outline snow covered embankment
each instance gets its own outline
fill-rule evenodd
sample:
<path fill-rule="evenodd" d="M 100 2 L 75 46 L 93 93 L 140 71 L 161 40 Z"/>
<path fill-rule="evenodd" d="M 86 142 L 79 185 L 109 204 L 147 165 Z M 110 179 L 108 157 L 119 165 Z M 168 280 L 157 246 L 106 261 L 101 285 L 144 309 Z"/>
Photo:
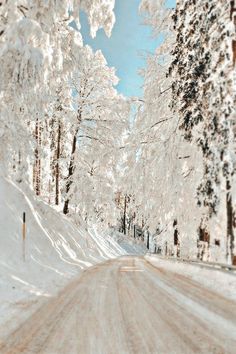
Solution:
<path fill-rule="evenodd" d="M 82 228 L 78 229 L 64 216 L 43 202 L 35 199 L 31 191 L 26 188 L 22 191 L 17 184 L 0 176 L 0 302 L 1 306 L 0 315 L 0 336 L 4 335 L 12 330 L 42 303 L 45 299 L 54 295 L 74 277 L 78 275 L 81 271 L 94 264 L 126 253 L 112 238 L 103 238 L 93 231 L 86 231 Z M 22 237 L 22 213 L 26 212 L 26 258 L 23 262 Z"/>
<path fill-rule="evenodd" d="M 196 264 L 185 263 L 177 260 L 172 259 L 170 260 L 162 258 L 156 255 L 149 254 L 145 256 L 146 261 L 147 261 L 155 267 L 160 269 L 161 268 L 170 273 L 182 276 L 185 276 L 191 279 L 197 283 L 199 283 L 199 287 L 204 285 L 204 287 L 212 290 L 216 293 L 221 295 L 229 299 L 236 301 L 236 274 L 225 271 L 220 270 L 213 268 L 210 269 L 204 268 Z"/>
<path fill-rule="evenodd" d="M 126 254 L 133 255 L 139 255 L 137 256 L 145 255 L 148 251 L 147 247 L 146 246 L 143 241 L 136 238 L 135 240 L 132 236 L 124 235 L 125 234 L 119 232 L 116 230 L 111 228 L 109 232 L 109 235 L 128 253 Z"/>

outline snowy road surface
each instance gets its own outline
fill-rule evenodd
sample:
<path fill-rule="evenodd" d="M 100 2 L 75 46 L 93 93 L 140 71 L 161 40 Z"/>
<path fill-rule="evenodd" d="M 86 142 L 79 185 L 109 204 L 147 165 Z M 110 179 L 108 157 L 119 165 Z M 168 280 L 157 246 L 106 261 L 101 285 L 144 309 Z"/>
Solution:
<path fill-rule="evenodd" d="M 236 353 L 236 303 L 206 288 L 187 277 L 152 265 L 142 257 L 122 257 L 93 267 L 84 272 L 82 276 L 62 291 L 58 297 L 52 299 L 35 313 L 11 335 L 0 342 L 0 353 L 25 353 L 60 354 L 89 353 L 93 354 L 154 353 L 162 354 L 219 353 Z"/>

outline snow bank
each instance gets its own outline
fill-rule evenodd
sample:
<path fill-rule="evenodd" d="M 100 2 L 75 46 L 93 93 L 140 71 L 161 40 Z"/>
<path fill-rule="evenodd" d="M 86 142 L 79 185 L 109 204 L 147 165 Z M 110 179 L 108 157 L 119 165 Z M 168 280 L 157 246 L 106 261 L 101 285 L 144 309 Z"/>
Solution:
<path fill-rule="evenodd" d="M 145 245 L 143 241 L 136 238 L 135 240 L 132 236 L 125 235 L 121 233 L 114 229 L 109 229 L 109 234 L 114 241 L 114 242 L 118 244 L 130 255 L 142 255 L 146 254 L 148 250 Z"/>
<path fill-rule="evenodd" d="M 146 255 L 145 259 L 153 265 L 158 268 L 163 268 L 168 271 L 186 276 L 201 284 L 217 293 L 222 295 L 230 299 L 236 300 L 236 274 L 233 274 L 226 271 L 218 270 L 214 268 L 210 269 L 203 268 L 197 265 L 179 262 L 179 261 L 163 259 L 155 255 Z"/>
<path fill-rule="evenodd" d="M 108 236 L 104 239 L 94 230 L 87 231 L 81 225 L 79 229 L 64 216 L 43 202 L 34 198 L 32 191 L 0 176 L 0 301 L 1 305 L 0 316 L 0 335 L 5 335 L 10 331 L 40 305 L 47 298 L 53 296 L 74 277 L 91 265 L 126 253 L 114 240 Z M 22 236 L 22 216 L 24 211 L 26 215 L 26 257 L 23 261 Z"/>

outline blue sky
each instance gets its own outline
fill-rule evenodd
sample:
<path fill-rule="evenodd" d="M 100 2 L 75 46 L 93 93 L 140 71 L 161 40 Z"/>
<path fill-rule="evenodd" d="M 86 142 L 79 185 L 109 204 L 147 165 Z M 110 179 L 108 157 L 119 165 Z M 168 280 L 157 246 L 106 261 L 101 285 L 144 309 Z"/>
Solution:
<path fill-rule="evenodd" d="M 117 75 L 120 79 L 117 89 L 126 96 L 142 96 L 142 79 L 138 74 L 138 70 L 145 66 L 145 54 L 148 52 L 153 52 L 160 42 L 162 38 L 152 38 L 152 28 L 142 25 L 142 18 L 137 11 L 141 0 L 116 0 L 115 12 L 116 18 L 116 22 L 110 39 L 106 36 L 103 30 L 99 30 L 95 39 L 92 39 L 89 32 L 89 28 L 86 16 L 82 13 L 80 17 L 81 25 L 81 30 L 85 44 L 89 44 L 94 50 L 101 49 L 107 61 L 109 66 L 114 66 L 117 70 Z M 168 5 L 174 5 L 175 0 L 167 0 Z"/>

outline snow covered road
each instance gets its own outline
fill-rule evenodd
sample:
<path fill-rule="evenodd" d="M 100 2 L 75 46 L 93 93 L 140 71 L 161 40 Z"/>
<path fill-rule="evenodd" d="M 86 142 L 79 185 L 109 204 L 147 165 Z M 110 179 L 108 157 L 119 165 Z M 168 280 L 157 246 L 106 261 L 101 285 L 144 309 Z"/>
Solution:
<path fill-rule="evenodd" d="M 236 343 L 236 302 L 226 298 L 186 276 L 162 267 L 154 266 L 142 257 L 132 257 L 124 256 L 95 266 L 85 271 L 80 278 L 73 282 L 62 291 L 58 297 L 53 298 L 36 312 L 29 319 L 7 338 L 2 338 L 0 344 L 0 353 L 4 353 L 81 354 L 99 354 L 148 353 L 169 354 L 212 353 L 216 354 L 235 353 Z"/>

